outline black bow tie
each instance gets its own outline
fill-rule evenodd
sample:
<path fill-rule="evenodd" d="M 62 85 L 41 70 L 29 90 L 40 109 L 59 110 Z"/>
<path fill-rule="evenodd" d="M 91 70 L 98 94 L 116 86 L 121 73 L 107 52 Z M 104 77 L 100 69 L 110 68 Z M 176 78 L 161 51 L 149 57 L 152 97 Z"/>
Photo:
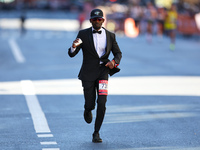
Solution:
<path fill-rule="evenodd" d="M 101 34 L 102 31 L 99 31 L 93 30 L 93 33 L 96 33 Z"/>

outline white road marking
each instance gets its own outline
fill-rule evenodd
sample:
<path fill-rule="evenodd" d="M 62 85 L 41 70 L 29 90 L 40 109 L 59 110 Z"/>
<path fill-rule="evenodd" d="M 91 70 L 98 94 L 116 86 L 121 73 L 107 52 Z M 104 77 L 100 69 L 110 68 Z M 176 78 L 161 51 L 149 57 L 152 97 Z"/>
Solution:
<path fill-rule="evenodd" d="M 107 111 L 107 113 L 131 113 L 148 112 L 153 112 L 151 111 L 160 113 L 163 112 L 173 112 L 177 111 L 180 112 L 184 112 L 184 110 L 189 110 L 193 109 L 195 105 L 181 104 L 172 104 L 168 105 L 170 104 L 161 105 L 157 104 L 157 105 L 138 106 L 131 106 L 123 105 L 119 107 L 118 105 L 114 106 L 108 106 L 109 108 Z"/>
<path fill-rule="evenodd" d="M 181 96 L 200 96 L 200 76 L 144 76 L 136 77 L 138 76 L 134 77 L 124 77 L 112 78 L 109 82 L 108 84 L 109 88 L 108 90 L 109 94 L 124 95 L 152 95 Z"/>
<path fill-rule="evenodd" d="M 53 141 L 49 141 L 45 142 L 40 142 L 41 145 L 57 145 L 57 142 Z"/>
<path fill-rule="evenodd" d="M 123 149 L 125 148 L 119 149 L 116 150 L 200 150 L 200 147 L 186 147 L 188 148 L 182 147 L 183 148 L 177 147 L 144 147 L 140 148 L 127 148 Z"/>
<path fill-rule="evenodd" d="M 159 113 L 147 114 L 141 113 L 143 114 L 107 114 L 107 116 L 104 122 L 106 124 L 118 123 L 122 123 L 139 122 L 150 121 L 154 120 L 163 119 L 171 119 L 175 118 L 173 119 L 181 118 L 194 117 L 198 115 L 194 113 L 175 112 L 171 112 L 173 113 Z"/>
<path fill-rule="evenodd" d="M 109 79 L 108 86 L 108 94 L 111 95 L 156 95 L 187 96 L 200 96 L 200 77 L 188 76 L 143 76 L 141 77 L 113 77 Z M 81 95 L 83 94 L 83 90 L 81 85 L 81 81 L 77 79 L 66 79 L 64 80 L 50 80 L 34 81 L 34 82 L 36 89 L 36 93 L 39 94 L 52 94 L 57 95 L 55 94 L 78 95 L 76 94 Z"/>
<path fill-rule="evenodd" d="M 58 148 L 44 148 L 41 150 L 61 150 Z"/>
<path fill-rule="evenodd" d="M 15 58 L 18 63 L 24 63 L 25 61 L 25 59 L 22 53 L 21 52 L 21 51 L 19 47 L 14 39 L 10 39 L 9 41 L 9 45 L 10 45 L 12 51 Z"/>
<path fill-rule="evenodd" d="M 42 138 L 45 137 L 53 137 L 53 134 L 38 134 L 37 136 Z"/>
<path fill-rule="evenodd" d="M 33 122 L 36 133 L 46 133 L 51 132 L 48 125 L 45 115 L 42 110 L 38 100 L 35 94 L 35 90 L 32 81 L 28 80 L 22 80 L 21 83 L 22 91 L 26 99 L 27 104 L 32 117 Z"/>
<path fill-rule="evenodd" d="M 195 117 L 199 115 L 193 112 L 189 112 L 189 110 L 193 110 L 196 106 L 192 104 L 172 104 L 170 105 L 156 105 L 140 106 L 118 105 L 107 106 L 108 109 L 106 117 L 104 122 L 105 124 L 116 123 L 123 123 L 136 122 L 140 122 L 151 121 L 161 119 L 167 119 L 180 118 Z M 152 112 L 154 113 L 149 113 Z"/>
<path fill-rule="evenodd" d="M 53 134 L 45 134 L 51 132 L 46 119 L 44 112 L 43 112 L 36 95 L 34 86 L 32 81 L 28 80 L 22 80 L 21 83 L 22 93 L 24 94 L 29 110 L 31 114 L 34 126 L 36 133 L 46 133 L 44 134 L 37 134 L 37 136 L 41 138 L 42 137 L 53 137 Z M 44 141 L 39 143 L 42 145 L 57 145 L 57 142 L 55 141 Z M 61 150 L 58 148 L 44 148 L 41 150 Z"/>
<path fill-rule="evenodd" d="M 109 79 L 108 87 L 108 91 L 109 95 L 152 95 L 175 96 L 200 96 L 200 76 L 144 76 L 140 77 L 113 77 Z M 77 79 L 61 79 L 57 80 L 39 80 L 33 81 L 35 88 L 36 95 L 82 95 L 83 91 L 81 81 Z M 19 87 L 20 85 L 18 80 L 14 82 L 0 82 L 0 94 L 5 95 L 9 94 L 12 95 L 19 95 L 23 94 Z"/>
<path fill-rule="evenodd" d="M 175 96 L 200 96 L 200 76 L 144 76 L 140 77 L 113 77 L 109 79 L 108 87 L 108 91 L 109 95 L 152 95 Z M 39 80 L 33 81 L 35 88 L 36 95 L 82 95 L 83 91 L 81 81 L 77 79 L 60 79 L 56 80 Z M 19 89 L 20 83 L 19 81 L 15 81 L 11 82 L 0 82 L 0 95 L 19 95 L 23 94 L 20 88 Z"/>
<path fill-rule="evenodd" d="M 58 31 L 77 31 L 79 29 L 79 25 L 78 20 L 74 19 L 38 19 L 34 18 L 30 19 L 30 18 L 26 20 L 25 27 L 27 29 L 45 30 Z M 20 19 L 9 19 L 5 18 L 7 19 L 0 19 L 1 25 L 0 23 L 0 28 L 5 29 L 19 29 L 20 27 Z M 84 27 L 90 27 L 90 24 L 88 24 L 89 21 L 88 20 L 86 21 L 84 21 Z M 87 24 L 86 26 L 85 23 L 86 22 L 87 22 Z"/>

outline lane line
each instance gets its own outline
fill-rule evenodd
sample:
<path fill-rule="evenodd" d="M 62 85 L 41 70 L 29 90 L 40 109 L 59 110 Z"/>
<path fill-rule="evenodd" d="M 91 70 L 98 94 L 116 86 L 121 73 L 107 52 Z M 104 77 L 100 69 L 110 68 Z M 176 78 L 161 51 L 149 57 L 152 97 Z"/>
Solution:
<path fill-rule="evenodd" d="M 44 148 L 41 150 L 60 150 L 60 148 Z"/>
<path fill-rule="evenodd" d="M 41 138 L 42 137 L 53 137 L 53 134 L 46 134 L 51 132 L 46 119 L 44 112 L 43 112 L 36 95 L 35 93 L 35 89 L 32 81 L 30 80 L 22 80 L 21 83 L 22 93 L 24 94 L 29 110 L 31 114 L 34 126 L 36 133 L 43 133 L 41 134 L 37 134 L 37 136 Z M 44 141 L 39 143 L 42 145 L 57 145 L 57 142 L 55 141 Z M 42 148 L 42 150 L 60 150 L 60 148 Z"/>
<path fill-rule="evenodd" d="M 27 19 L 26 21 L 25 28 L 29 30 L 43 30 L 60 31 L 77 31 L 78 28 L 79 30 L 79 25 L 78 20 L 74 19 L 40 19 L 33 18 L 31 19 Z M 8 19 L 4 18 L 6 19 L 0 19 L 1 25 L 0 23 L 0 28 L 5 29 L 20 29 L 20 20 L 18 19 Z M 87 22 L 87 27 L 90 27 L 90 24 L 88 20 L 86 20 L 83 25 L 84 25 L 85 28 L 85 22 Z"/>
<path fill-rule="evenodd" d="M 28 80 L 22 80 L 21 83 L 22 91 L 25 97 L 29 110 L 31 114 L 34 126 L 36 133 L 46 133 L 51 132 L 46 119 L 45 115 L 42 110 L 38 100 L 35 94 L 35 90 L 32 81 Z"/>
<path fill-rule="evenodd" d="M 49 141 L 45 142 L 40 142 L 41 145 L 57 145 L 57 142 L 53 141 Z"/>
<path fill-rule="evenodd" d="M 53 134 L 38 134 L 37 136 L 42 138 L 43 137 L 53 137 Z"/>
<path fill-rule="evenodd" d="M 10 45 L 12 51 L 15 58 L 18 63 L 24 63 L 25 61 L 25 59 L 19 47 L 14 39 L 10 39 L 9 41 L 9 45 Z"/>

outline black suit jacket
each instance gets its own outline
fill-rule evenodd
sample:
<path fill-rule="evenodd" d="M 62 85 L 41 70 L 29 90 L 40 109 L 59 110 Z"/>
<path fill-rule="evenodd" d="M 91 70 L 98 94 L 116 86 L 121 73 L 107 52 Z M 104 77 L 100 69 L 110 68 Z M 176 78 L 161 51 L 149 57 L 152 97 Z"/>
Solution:
<path fill-rule="evenodd" d="M 122 56 L 122 54 L 119 48 L 115 38 L 115 34 L 110 32 L 104 28 L 106 32 L 107 44 L 106 50 L 105 54 L 101 57 L 99 57 L 97 52 L 96 52 L 94 44 L 93 39 L 92 27 L 82 30 L 81 29 L 76 37 L 81 39 L 83 43 L 77 47 L 75 51 L 72 54 L 71 52 L 71 48 L 69 48 L 68 53 L 70 57 L 74 57 L 82 48 L 83 55 L 83 59 L 82 66 L 81 68 L 78 76 L 80 80 L 88 81 L 92 81 L 97 80 L 100 67 L 99 66 L 101 60 L 105 65 L 108 61 L 111 61 L 108 58 L 110 54 L 110 52 L 112 52 L 114 57 L 113 60 L 115 60 L 116 64 L 119 64 Z M 110 75 L 112 75 L 121 70 L 117 67 L 118 68 L 110 69 Z"/>

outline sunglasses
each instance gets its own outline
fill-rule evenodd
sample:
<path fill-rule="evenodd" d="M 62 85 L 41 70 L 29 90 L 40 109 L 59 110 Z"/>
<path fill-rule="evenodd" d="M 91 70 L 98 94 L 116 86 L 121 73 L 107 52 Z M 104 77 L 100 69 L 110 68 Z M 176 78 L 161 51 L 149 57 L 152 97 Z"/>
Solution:
<path fill-rule="evenodd" d="M 96 20 L 101 21 L 104 19 L 102 18 L 94 18 L 90 20 L 94 21 L 98 21 Z"/>

